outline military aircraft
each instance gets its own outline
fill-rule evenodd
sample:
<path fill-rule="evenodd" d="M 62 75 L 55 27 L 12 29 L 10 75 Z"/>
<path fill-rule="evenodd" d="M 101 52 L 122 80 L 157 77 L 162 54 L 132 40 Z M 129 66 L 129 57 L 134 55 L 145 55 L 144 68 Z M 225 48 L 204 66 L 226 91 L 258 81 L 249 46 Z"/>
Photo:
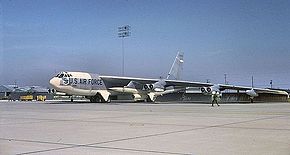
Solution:
<path fill-rule="evenodd" d="M 180 80 L 180 74 L 184 60 L 183 59 L 183 53 L 178 52 L 167 76 L 166 79 L 155 79 L 141 78 L 131 77 L 109 76 L 105 76 L 91 73 L 81 72 L 72 72 L 64 71 L 59 73 L 49 81 L 52 87 L 59 92 L 63 92 L 67 95 L 71 95 L 85 96 L 92 102 L 110 102 L 111 100 L 110 95 L 126 94 L 131 94 L 134 101 L 141 101 L 154 102 L 158 96 L 179 91 L 184 90 L 189 87 L 199 87 L 202 93 L 206 95 L 217 95 L 221 96 L 223 91 L 227 89 L 238 90 L 246 91 L 252 101 L 254 97 L 258 96 L 258 93 L 269 93 L 278 94 L 285 93 L 284 91 L 272 90 L 268 89 L 258 88 L 239 86 L 218 84 L 204 83 L 200 82 L 184 81 Z"/>
<path fill-rule="evenodd" d="M 154 102 L 157 96 L 163 95 L 169 93 L 175 92 L 181 89 L 184 89 L 188 86 L 201 86 L 201 85 L 187 81 L 181 81 L 179 80 L 183 62 L 183 53 L 179 51 L 171 67 L 166 79 L 155 79 L 139 78 L 131 77 L 109 76 L 104 76 L 96 74 L 83 72 L 69 72 L 65 71 L 59 73 L 49 81 L 53 88 L 59 92 L 62 92 L 68 95 L 74 95 L 85 96 L 90 99 L 91 102 L 111 102 L 110 96 L 120 94 L 131 94 L 134 101 L 143 101 Z"/>

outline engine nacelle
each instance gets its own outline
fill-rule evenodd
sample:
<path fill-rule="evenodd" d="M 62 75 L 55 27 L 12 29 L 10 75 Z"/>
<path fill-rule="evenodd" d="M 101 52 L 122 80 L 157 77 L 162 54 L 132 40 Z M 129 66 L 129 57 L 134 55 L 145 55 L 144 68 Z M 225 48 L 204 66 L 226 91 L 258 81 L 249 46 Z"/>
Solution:
<path fill-rule="evenodd" d="M 153 90 L 154 88 L 154 84 L 145 84 L 143 87 L 144 90 Z"/>
<path fill-rule="evenodd" d="M 258 96 L 258 92 L 257 94 L 254 89 L 250 89 L 252 90 L 246 90 L 246 94 L 253 98 L 253 97 L 257 97 Z"/>
<path fill-rule="evenodd" d="M 143 90 L 149 90 L 160 91 L 164 91 L 164 87 L 166 84 L 167 83 L 163 80 L 159 80 L 159 81 L 152 84 L 146 84 L 143 86 Z"/>
<path fill-rule="evenodd" d="M 210 94 L 212 91 L 211 87 L 202 87 L 201 90 L 202 93 L 206 94 Z"/>
<path fill-rule="evenodd" d="M 215 86 L 207 87 L 203 87 L 200 89 L 203 94 L 209 94 L 207 95 L 217 94 L 221 94 L 220 87 L 217 85 L 213 85 Z"/>

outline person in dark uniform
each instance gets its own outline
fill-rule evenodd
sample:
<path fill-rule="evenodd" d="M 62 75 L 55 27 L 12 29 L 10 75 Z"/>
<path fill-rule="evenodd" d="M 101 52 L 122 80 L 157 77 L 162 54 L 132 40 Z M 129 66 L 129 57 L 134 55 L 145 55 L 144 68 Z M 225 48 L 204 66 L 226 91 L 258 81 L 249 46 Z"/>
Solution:
<path fill-rule="evenodd" d="M 219 107 L 220 105 L 218 103 L 218 99 L 219 97 L 217 93 L 213 93 L 212 96 L 212 108 L 214 105 L 215 102 Z"/>

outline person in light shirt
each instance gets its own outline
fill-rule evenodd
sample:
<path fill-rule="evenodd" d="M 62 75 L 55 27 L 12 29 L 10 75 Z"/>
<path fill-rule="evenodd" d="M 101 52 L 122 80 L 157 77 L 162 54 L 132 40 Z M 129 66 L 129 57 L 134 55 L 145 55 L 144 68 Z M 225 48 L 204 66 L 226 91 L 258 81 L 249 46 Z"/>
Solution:
<path fill-rule="evenodd" d="M 217 105 L 218 106 L 220 106 L 218 103 L 219 98 L 219 94 L 218 93 L 214 91 L 212 94 L 212 106 L 213 108 L 215 102 Z"/>

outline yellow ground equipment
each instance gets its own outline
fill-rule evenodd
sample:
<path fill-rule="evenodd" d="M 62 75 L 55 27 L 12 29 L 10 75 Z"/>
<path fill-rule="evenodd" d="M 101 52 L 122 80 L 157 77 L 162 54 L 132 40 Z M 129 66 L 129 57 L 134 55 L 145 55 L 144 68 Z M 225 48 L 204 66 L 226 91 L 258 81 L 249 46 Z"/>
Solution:
<path fill-rule="evenodd" d="M 31 95 L 26 95 L 24 96 L 20 96 L 20 101 L 32 101 L 33 100 L 33 96 Z"/>
<path fill-rule="evenodd" d="M 46 100 L 46 96 L 42 95 L 38 95 L 37 97 L 37 101 L 45 101 Z"/>

